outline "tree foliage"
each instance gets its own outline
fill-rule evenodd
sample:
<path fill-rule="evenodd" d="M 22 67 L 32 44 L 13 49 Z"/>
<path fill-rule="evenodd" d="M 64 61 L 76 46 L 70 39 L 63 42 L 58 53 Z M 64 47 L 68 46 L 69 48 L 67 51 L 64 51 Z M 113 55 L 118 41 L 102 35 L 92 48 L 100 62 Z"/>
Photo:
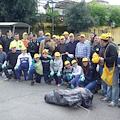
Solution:
<path fill-rule="evenodd" d="M 91 15 L 90 13 L 90 9 L 89 8 L 83 0 L 82 2 L 78 3 L 73 2 L 70 6 L 69 4 L 69 7 L 66 8 L 65 13 L 65 22 L 68 26 L 68 29 L 72 32 L 76 32 L 76 33 L 80 31 L 86 31 L 88 28 L 93 26 L 94 24 L 94 20 Z"/>
<path fill-rule="evenodd" d="M 37 0 L 28 0 L 30 1 L 24 0 L 1 0 L 0 5 L 0 21 L 11 22 L 25 22 L 30 24 L 31 23 L 37 22 L 36 21 L 36 16 L 35 12 L 37 12 Z"/>

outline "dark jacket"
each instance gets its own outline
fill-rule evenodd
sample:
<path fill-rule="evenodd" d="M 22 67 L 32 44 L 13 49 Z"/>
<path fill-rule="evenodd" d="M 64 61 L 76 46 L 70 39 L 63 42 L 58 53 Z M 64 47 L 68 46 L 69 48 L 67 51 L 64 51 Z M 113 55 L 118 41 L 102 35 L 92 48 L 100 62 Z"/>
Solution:
<path fill-rule="evenodd" d="M 5 43 L 4 50 L 7 54 L 9 52 L 9 48 L 11 41 L 15 40 L 14 39 L 12 36 L 9 40 L 8 35 L 5 39 Z"/>
<path fill-rule="evenodd" d="M 5 38 L 2 34 L 0 37 L 0 45 L 4 46 L 3 47 L 3 51 L 4 51 L 5 43 Z"/>

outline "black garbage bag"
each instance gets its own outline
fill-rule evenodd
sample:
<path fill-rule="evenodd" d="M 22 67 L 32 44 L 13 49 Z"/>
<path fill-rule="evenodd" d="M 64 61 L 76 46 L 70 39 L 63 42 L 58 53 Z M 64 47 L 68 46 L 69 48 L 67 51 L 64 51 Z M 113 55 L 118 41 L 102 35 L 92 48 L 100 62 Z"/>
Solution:
<path fill-rule="evenodd" d="M 75 88 L 77 89 L 67 90 L 59 90 L 61 89 L 54 90 L 44 96 L 46 97 L 44 98 L 47 103 L 59 105 L 65 106 L 76 107 L 81 106 L 81 105 L 87 108 L 91 106 L 92 104 L 93 94 L 88 89 L 82 88 Z"/>

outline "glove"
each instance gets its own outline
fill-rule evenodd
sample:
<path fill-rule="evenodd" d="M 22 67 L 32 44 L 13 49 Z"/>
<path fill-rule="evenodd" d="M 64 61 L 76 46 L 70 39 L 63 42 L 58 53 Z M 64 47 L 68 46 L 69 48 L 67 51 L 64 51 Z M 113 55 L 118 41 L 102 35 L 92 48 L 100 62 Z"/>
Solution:
<path fill-rule="evenodd" d="M 49 59 L 53 59 L 52 58 L 49 54 L 48 57 Z"/>
<path fill-rule="evenodd" d="M 3 69 L 6 67 L 6 63 L 5 62 L 2 66 L 2 70 Z"/>
<path fill-rule="evenodd" d="M 65 75 L 68 77 L 71 75 L 67 74 Z"/>
<path fill-rule="evenodd" d="M 70 77 L 71 80 L 73 78 L 73 74 L 71 74 Z"/>
<path fill-rule="evenodd" d="M 76 87 L 72 84 L 71 83 L 71 88 L 74 89 Z"/>
<path fill-rule="evenodd" d="M 17 70 L 18 69 L 18 65 L 17 67 L 16 65 L 14 69 Z"/>
<path fill-rule="evenodd" d="M 59 78 L 61 76 L 60 72 L 58 72 L 57 75 Z"/>
<path fill-rule="evenodd" d="M 32 64 L 35 62 L 33 58 L 32 60 Z"/>
<path fill-rule="evenodd" d="M 74 55 L 72 54 L 68 54 L 68 57 L 73 58 L 74 58 Z"/>
<path fill-rule="evenodd" d="M 83 74 L 82 76 L 81 74 L 80 79 L 83 83 L 85 79 L 84 75 Z"/>
<path fill-rule="evenodd" d="M 51 71 L 50 74 L 50 76 L 54 76 L 54 71 Z"/>
<path fill-rule="evenodd" d="M 26 53 L 30 56 L 32 55 L 30 53 Z"/>
<path fill-rule="evenodd" d="M 53 65 L 53 60 L 50 60 L 50 65 Z"/>
<path fill-rule="evenodd" d="M 99 64 L 97 64 L 96 71 L 99 72 Z"/>
<path fill-rule="evenodd" d="M 30 73 L 29 69 L 27 73 L 29 74 Z"/>

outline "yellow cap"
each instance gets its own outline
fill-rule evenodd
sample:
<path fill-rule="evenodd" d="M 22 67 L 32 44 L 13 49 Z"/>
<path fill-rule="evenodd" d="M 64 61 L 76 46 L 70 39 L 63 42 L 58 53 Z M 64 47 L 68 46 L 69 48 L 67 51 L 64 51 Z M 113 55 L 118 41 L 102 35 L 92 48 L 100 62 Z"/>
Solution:
<path fill-rule="evenodd" d="M 112 34 L 111 33 L 107 33 L 108 37 L 112 37 Z"/>
<path fill-rule="evenodd" d="M 68 34 L 69 34 L 66 30 L 63 34 L 63 35 Z"/>
<path fill-rule="evenodd" d="M 21 48 L 21 51 L 27 50 L 27 48 L 25 46 Z"/>
<path fill-rule="evenodd" d="M 108 40 L 108 35 L 106 34 L 102 34 L 100 38 L 103 40 Z"/>
<path fill-rule="evenodd" d="M 56 38 L 56 35 L 53 35 L 52 38 Z"/>
<path fill-rule="evenodd" d="M 3 48 L 1 44 L 0 47 L 1 48 Z"/>
<path fill-rule="evenodd" d="M 51 36 L 51 34 L 47 32 L 45 35 L 46 36 Z"/>
<path fill-rule="evenodd" d="M 43 53 L 48 53 L 48 50 L 46 49 L 44 49 L 42 53 L 45 54 Z"/>
<path fill-rule="evenodd" d="M 82 35 L 80 36 L 85 38 L 85 35 L 84 34 L 80 34 Z"/>
<path fill-rule="evenodd" d="M 72 60 L 72 64 L 77 63 L 77 61 L 76 60 Z"/>
<path fill-rule="evenodd" d="M 95 58 L 99 57 L 99 53 L 98 55 L 96 52 L 91 56 L 94 58 Z"/>
<path fill-rule="evenodd" d="M 54 56 L 60 56 L 60 53 L 59 52 L 55 52 Z"/>
<path fill-rule="evenodd" d="M 15 48 L 17 46 L 15 44 L 11 44 L 10 48 Z"/>
<path fill-rule="evenodd" d="M 28 35 L 27 32 L 24 32 L 23 35 L 24 37 L 24 35 Z"/>
<path fill-rule="evenodd" d="M 71 63 L 69 61 L 65 61 L 64 64 L 66 65 Z"/>
<path fill-rule="evenodd" d="M 35 53 L 37 54 L 34 54 L 34 58 L 39 58 L 40 57 L 39 54 Z"/>
<path fill-rule="evenodd" d="M 70 32 L 69 37 L 74 36 L 74 35 L 75 34 L 71 33 Z"/>
<path fill-rule="evenodd" d="M 64 36 L 60 36 L 60 39 L 65 39 Z"/>
<path fill-rule="evenodd" d="M 61 38 L 57 35 L 56 38 L 57 39 Z"/>
<path fill-rule="evenodd" d="M 84 58 L 83 57 L 82 62 L 88 62 L 89 61 L 88 58 Z"/>

